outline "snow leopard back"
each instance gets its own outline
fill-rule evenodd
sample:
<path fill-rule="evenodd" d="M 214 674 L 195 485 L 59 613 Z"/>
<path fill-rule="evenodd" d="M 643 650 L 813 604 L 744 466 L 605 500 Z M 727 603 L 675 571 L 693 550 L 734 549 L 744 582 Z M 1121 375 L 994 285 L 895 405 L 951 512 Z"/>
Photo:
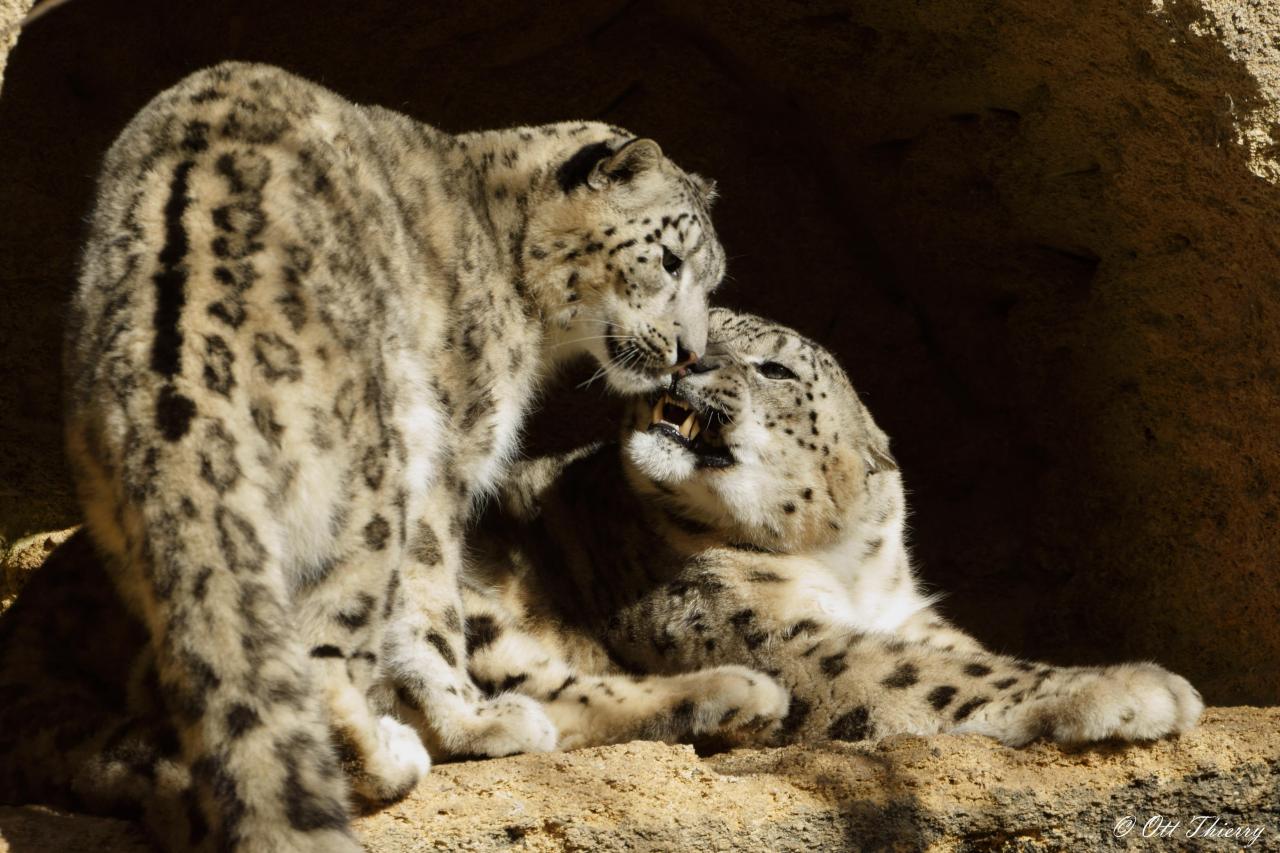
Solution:
<path fill-rule="evenodd" d="M 473 506 L 501 477 L 540 379 L 561 359 L 597 357 L 613 388 L 656 388 L 680 360 L 704 346 L 707 296 L 723 273 L 723 256 L 709 223 L 707 184 L 667 161 L 657 144 L 595 122 L 450 135 L 388 110 L 358 105 L 276 68 L 229 63 L 195 74 L 156 98 L 128 126 L 107 155 L 67 330 L 67 444 L 87 522 L 121 612 L 102 614 L 102 623 L 145 636 L 120 707 L 64 725 L 52 736 L 83 759 L 49 764 L 48 777 L 34 781 L 0 762 L 0 795 L 55 790 L 90 810 L 140 809 L 160 842 L 171 849 L 356 850 L 348 814 L 404 797 L 429 765 L 428 752 L 494 755 L 553 747 L 555 728 L 537 704 L 523 696 L 484 698 L 467 673 L 463 613 L 457 585 L 462 533 Z M 56 722 L 5 716 L 39 742 Z"/>

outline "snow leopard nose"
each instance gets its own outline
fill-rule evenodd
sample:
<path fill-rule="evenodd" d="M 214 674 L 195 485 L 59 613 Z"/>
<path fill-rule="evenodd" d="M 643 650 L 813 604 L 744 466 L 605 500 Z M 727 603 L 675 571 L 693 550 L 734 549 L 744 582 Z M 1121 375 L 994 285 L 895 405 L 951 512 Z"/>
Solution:
<path fill-rule="evenodd" d="M 703 358 L 688 367 L 688 371 L 692 374 L 703 374 L 718 369 L 721 365 L 716 359 Z"/>
<path fill-rule="evenodd" d="M 691 289 L 679 296 L 675 308 L 673 330 L 676 334 L 676 358 L 674 367 L 678 368 L 694 362 L 706 353 L 708 337 L 708 312 L 705 294 L 695 289 Z"/>
<path fill-rule="evenodd" d="M 689 348 L 683 338 L 677 338 L 677 347 L 676 358 L 674 367 L 678 371 L 682 369 L 691 367 L 697 363 L 699 358 L 699 354 Z"/>
<path fill-rule="evenodd" d="M 714 357 L 707 357 L 705 356 L 687 365 L 680 373 L 681 377 L 687 373 L 693 375 L 701 374 L 713 371 L 717 369 L 721 366 L 720 360 Z"/>

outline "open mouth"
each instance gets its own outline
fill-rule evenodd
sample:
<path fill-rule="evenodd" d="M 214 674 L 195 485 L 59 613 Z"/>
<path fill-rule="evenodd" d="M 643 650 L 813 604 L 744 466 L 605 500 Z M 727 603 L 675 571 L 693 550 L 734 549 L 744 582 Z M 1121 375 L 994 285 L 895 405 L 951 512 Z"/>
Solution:
<path fill-rule="evenodd" d="M 721 468 L 734 464 L 734 460 L 723 439 L 722 428 L 725 418 L 719 411 L 704 407 L 696 408 L 688 402 L 665 392 L 655 396 L 652 406 L 651 423 L 647 432 L 659 433 L 680 444 L 696 456 L 698 467 Z"/>

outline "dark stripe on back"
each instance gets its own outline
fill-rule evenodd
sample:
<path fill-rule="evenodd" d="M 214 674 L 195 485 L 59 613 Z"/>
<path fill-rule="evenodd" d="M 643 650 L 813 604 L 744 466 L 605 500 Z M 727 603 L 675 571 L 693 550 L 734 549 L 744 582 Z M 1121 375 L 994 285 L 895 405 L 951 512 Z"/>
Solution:
<path fill-rule="evenodd" d="M 167 383 L 159 392 L 156 404 L 156 426 L 167 441 L 178 442 L 189 431 L 191 420 L 195 417 L 196 408 L 193 400 L 175 391 L 172 383 Z"/>
<path fill-rule="evenodd" d="M 170 196 L 164 208 L 165 228 L 165 242 L 158 256 L 160 268 L 152 278 L 156 286 L 155 331 L 151 362 L 152 369 L 171 379 L 181 370 L 181 352 L 182 336 L 178 326 L 181 312 L 186 300 L 187 269 L 183 263 L 189 249 L 188 238 L 183 222 L 183 216 L 190 202 L 188 193 L 189 174 L 194 165 L 193 161 L 184 160 L 175 168 L 170 187 Z"/>

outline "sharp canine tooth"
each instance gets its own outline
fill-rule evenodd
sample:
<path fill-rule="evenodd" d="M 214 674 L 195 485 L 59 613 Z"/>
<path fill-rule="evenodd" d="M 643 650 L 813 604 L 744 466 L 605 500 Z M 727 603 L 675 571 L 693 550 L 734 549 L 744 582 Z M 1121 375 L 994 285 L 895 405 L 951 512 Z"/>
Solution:
<path fill-rule="evenodd" d="M 690 440 L 696 439 L 702 430 L 701 423 L 695 420 L 690 430 L 689 436 Z"/>
<path fill-rule="evenodd" d="M 663 406 L 663 398 L 660 398 L 655 404 L 652 413 L 652 423 L 655 424 L 662 422 Z"/>
<path fill-rule="evenodd" d="M 691 438 L 691 434 L 692 426 L 695 421 L 694 413 L 690 411 L 688 416 L 680 427 L 680 431 L 683 436 L 687 438 Z"/>

